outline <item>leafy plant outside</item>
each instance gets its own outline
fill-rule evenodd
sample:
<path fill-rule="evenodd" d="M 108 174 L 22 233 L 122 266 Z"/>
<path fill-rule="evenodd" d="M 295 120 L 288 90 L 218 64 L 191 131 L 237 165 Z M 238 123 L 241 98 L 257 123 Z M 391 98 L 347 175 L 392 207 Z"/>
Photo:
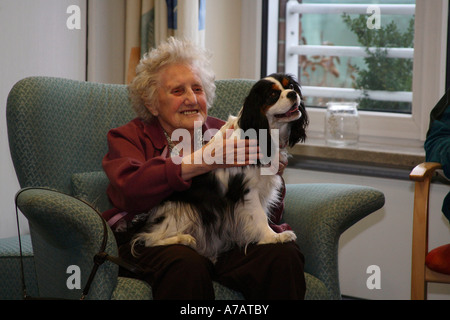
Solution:
<path fill-rule="evenodd" d="M 364 60 L 367 68 L 362 68 L 356 65 L 353 65 L 356 71 L 356 76 L 353 82 L 353 87 L 364 91 L 371 90 L 396 91 L 412 91 L 413 60 L 400 58 L 388 58 L 386 48 L 392 48 L 396 47 L 407 48 L 412 48 L 414 45 L 414 17 L 409 22 L 409 26 L 405 32 L 399 31 L 394 21 L 379 29 L 369 29 L 367 26 L 367 16 L 361 15 L 355 18 L 351 18 L 347 13 L 342 16 L 344 22 L 348 27 L 357 37 L 360 44 L 365 47 L 368 55 Z M 366 98 L 361 98 L 359 102 L 359 109 L 364 110 L 371 110 L 392 112 L 407 113 L 411 113 L 411 103 L 407 102 L 384 102 L 383 108 L 380 108 L 380 101 L 376 101 Z M 372 52 L 367 48 L 375 47 L 379 49 Z"/>

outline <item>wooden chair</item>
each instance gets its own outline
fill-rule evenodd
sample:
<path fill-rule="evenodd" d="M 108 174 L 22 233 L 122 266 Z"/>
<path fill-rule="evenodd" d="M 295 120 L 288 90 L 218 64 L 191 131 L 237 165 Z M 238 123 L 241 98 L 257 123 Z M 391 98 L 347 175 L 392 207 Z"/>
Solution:
<path fill-rule="evenodd" d="M 411 300 L 425 300 L 427 297 L 427 282 L 450 283 L 450 275 L 436 272 L 428 268 L 425 262 L 428 251 L 428 229 L 429 201 L 430 183 L 437 170 L 442 168 L 441 163 L 431 162 L 425 162 L 416 166 L 410 173 L 410 179 L 415 181 L 414 208 L 413 219 L 412 254 L 411 289 Z"/>

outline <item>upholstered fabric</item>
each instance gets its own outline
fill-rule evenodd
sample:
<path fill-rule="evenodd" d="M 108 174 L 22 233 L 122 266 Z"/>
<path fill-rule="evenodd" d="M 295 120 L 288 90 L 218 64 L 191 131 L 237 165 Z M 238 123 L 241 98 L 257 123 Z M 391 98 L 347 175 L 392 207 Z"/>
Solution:
<path fill-rule="evenodd" d="M 20 266 L 21 262 L 20 259 L 19 242 L 18 237 L 9 237 L 11 238 L 0 239 L 0 300 L 16 300 L 24 298 L 23 297 L 21 268 Z M 30 235 L 24 235 L 21 237 L 24 269 L 24 277 L 28 294 L 36 296 L 38 295 L 38 291 L 31 240 Z"/>
<path fill-rule="evenodd" d="M 26 79 L 17 83 L 8 96 L 7 109 L 8 136 L 11 154 L 18 179 L 21 186 L 47 186 L 69 194 L 71 193 L 71 177 L 74 173 L 98 171 L 102 170 L 101 161 L 107 150 L 106 135 L 110 128 L 120 126 L 133 118 L 134 114 L 130 107 L 126 86 L 91 83 L 54 78 L 37 78 Z"/>
<path fill-rule="evenodd" d="M 434 271 L 441 273 L 450 275 L 450 244 L 445 244 L 447 245 L 442 245 L 435 248 L 429 252 L 426 256 L 425 262 L 428 268 Z"/>
<path fill-rule="evenodd" d="M 80 199 L 89 203 L 96 208 L 99 212 L 103 212 L 113 207 L 109 200 L 106 192 L 109 182 L 109 180 L 104 171 L 95 171 L 93 172 L 76 173 L 72 175 L 72 192 L 75 197 Z"/>
<path fill-rule="evenodd" d="M 236 116 L 239 112 L 243 105 L 245 98 L 253 85 L 256 82 L 252 80 L 241 80 L 237 79 L 235 80 L 224 80 L 216 81 L 216 98 L 213 106 L 208 112 L 209 115 L 216 117 L 223 120 L 227 120 L 230 115 Z"/>
<path fill-rule="evenodd" d="M 116 289 L 111 297 L 111 300 L 149 300 L 153 298 L 151 290 L 149 292 L 149 286 L 145 282 L 135 279 L 120 277 L 118 276 Z"/>
<path fill-rule="evenodd" d="M 22 192 L 18 198 L 20 209 L 29 220 L 34 256 L 34 261 L 29 250 L 27 258 L 34 262 L 37 285 L 41 296 L 57 296 L 75 299 L 79 298 L 81 289 L 68 290 L 66 282 L 68 278 L 67 267 L 74 264 L 80 267 L 83 288 L 93 264 L 92 259 L 100 247 L 103 233 L 103 224 L 96 211 L 102 211 L 110 206 L 105 191 L 108 181 L 102 170 L 101 161 L 107 151 L 106 134 L 108 130 L 126 123 L 134 117 L 128 99 L 126 86 L 83 82 L 64 79 L 41 77 L 31 77 L 18 82 L 11 91 L 7 103 L 8 136 L 12 158 L 21 188 L 33 187 Z M 340 234 L 353 224 L 384 205 L 384 195 L 380 192 L 366 186 L 326 185 L 287 185 L 285 220 L 294 228 L 298 236 L 298 242 L 306 258 L 306 299 L 339 299 L 340 295 L 337 263 L 337 248 Z M 118 266 L 106 261 L 99 269 L 89 293 L 88 299 L 151 299 L 151 288 L 142 281 L 118 277 Z M 221 80 L 217 82 L 217 100 L 208 114 L 224 119 L 238 113 L 254 80 Z M 217 299 L 242 299 L 242 294 L 214 283 Z M 17 291 L 17 280 L 13 283 L 5 281 L 12 273 L 8 271 L 1 280 L 2 289 L 0 299 L 8 295 L 7 290 Z M 108 227 L 107 253 L 117 256 L 117 247 L 111 231 Z M 7 268 L 0 259 L 2 270 L 11 270 L 15 267 L 7 259 Z M 6 247 L 5 242 L 0 239 L 1 258 Z M 30 262 L 31 277 L 34 271 Z"/>

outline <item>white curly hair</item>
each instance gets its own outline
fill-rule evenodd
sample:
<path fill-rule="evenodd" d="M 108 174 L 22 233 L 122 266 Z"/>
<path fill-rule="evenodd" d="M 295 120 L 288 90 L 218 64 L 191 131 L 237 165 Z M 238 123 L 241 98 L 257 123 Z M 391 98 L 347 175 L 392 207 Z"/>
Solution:
<path fill-rule="evenodd" d="M 146 53 L 140 61 L 136 69 L 136 76 L 128 86 L 130 99 L 134 110 L 139 117 L 146 121 L 150 121 L 153 116 L 145 105 L 158 105 L 159 74 L 161 70 L 167 66 L 175 64 L 184 64 L 196 69 L 201 80 L 207 100 L 207 108 L 211 107 L 215 97 L 215 75 L 210 65 L 211 54 L 205 49 L 195 45 L 191 42 L 187 40 L 182 40 L 170 37 L 156 48 Z"/>

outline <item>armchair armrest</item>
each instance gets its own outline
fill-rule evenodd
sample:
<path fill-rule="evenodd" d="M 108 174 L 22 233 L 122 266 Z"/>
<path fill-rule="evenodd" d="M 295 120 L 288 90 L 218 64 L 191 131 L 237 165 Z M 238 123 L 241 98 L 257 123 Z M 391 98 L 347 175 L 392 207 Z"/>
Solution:
<path fill-rule="evenodd" d="M 297 234 L 297 241 L 305 257 L 305 271 L 323 281 L 331 296 L 336 299 L 340 299 L 340 294 L 338 270 L 338 246 L 340 235 L 347 229 L 355 223 L 371 213 L 383 207 L 385 201 L 384 194 L 376 189 L 364 186 L 336 184 L 287 184 L 286 190 L 284 219 Z"/>
<path fill-rule="evenodd" d="M 40 296 L 68 298 L 66 299 L 79 299 L 82 291 L 92 269 L 94 255 L 100 250 L 103 239 L 104 229 L 101 218 L 93 208 L 74 197 L 55 191 L 43 188 L 27 188 L 20 191 L 17 195 L 17 203 L 19 210 L 27 217 L 30 227 Z M 98 270 L 87 298 L 94 299 L 110 299 L 114 289 L 117 284 L 118 266 L 106 261 Z M 73 289 L 67 288 L 67 282 L 70 275 L 67 271 L 69 266 L 78 266 L 80 271 L 80 286 Z M 108 226 L 105 251 L 112 255 L 117 255 L 117 246 L 111 230 Z"/>

